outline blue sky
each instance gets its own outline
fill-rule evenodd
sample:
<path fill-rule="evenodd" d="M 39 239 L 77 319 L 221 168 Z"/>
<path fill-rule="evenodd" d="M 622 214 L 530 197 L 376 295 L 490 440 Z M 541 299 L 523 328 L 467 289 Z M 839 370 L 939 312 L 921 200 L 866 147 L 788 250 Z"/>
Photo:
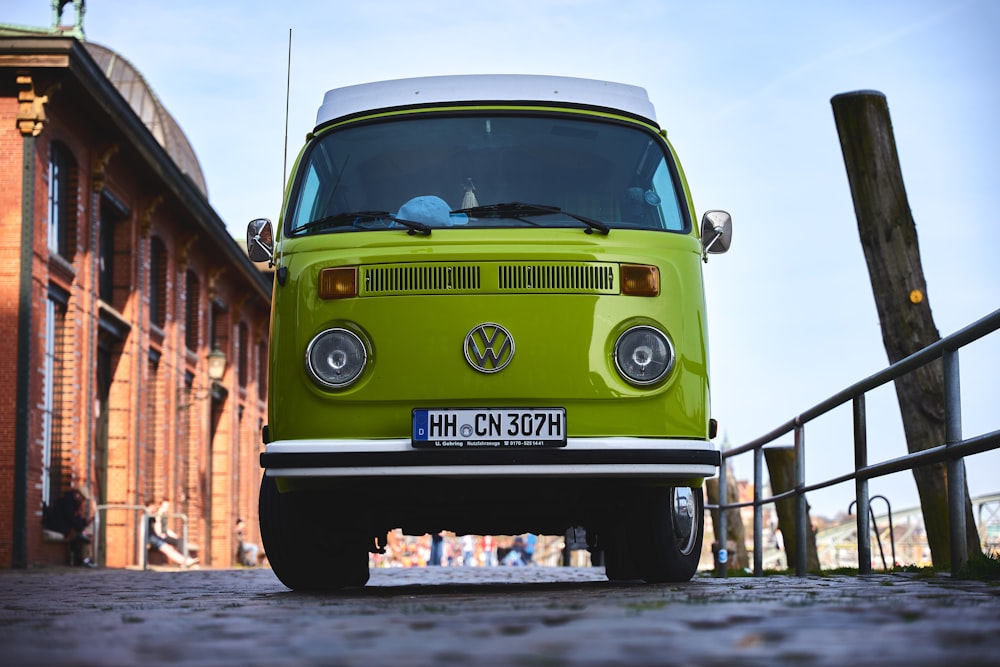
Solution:
<path fill-rule="evenodd" d="M 685 168 L 699 214 L 710 207 L 726 209 L 734 216 L 735 238 L 729 254 L 712 258 L 705 267 L 711 331 L 713 408 L 723 434 L 734 447 L 757 437 L 887 364 L 830 104 L 837 93 L 874 88 L 887 96 L 911 209 L 916 220 L 930 305 L 940 334 L 948 335 L 1000 307 L 1000 231 L 999 134 L 996 119 L 1000 101 L 1000 4 L 989 0 L 844 0 L 832 3 L 788 1 L 562 0 L 438 0 L 431 5 L 393 0 L 302 2 L 175 1 L 170 3 L 90 0 L 84 23 L 87 39 L 113 48 L 138 68 L 186 133 L 202 164 L 213 207 L 237 236 L 253 217 L 277 218 L 282 184 L 288 34 L 293 30 L 288 128 L 289 162 L 295 157 L 326 89 L 374 80 L 451 73 L 524 73 L 569 75 L 618 81 L 645 86 Z M 962 354 L 963 429 L 967 437 L 998 429 L 999 334 L 966 349 Z M 806 428 L 808 482 L 848 471 L 852 463 L 850 414 L 843 409 Z M 868 399 L 870 461 L 894 458 L 906 452 L 892 388 L 876 392 Z M 1000 491 L 1000 452 L 969 459 L 968 476 L 973 496 Z M 911 476 L 907 473 L 871 482 L 871 494 L 884 493 L 898 510 L 918 504 Z M 33 0 L 2 10 L 0 22 L 47 27 L 52 21 L 49 1 Z M 815 513 L 829 515 L 846 510 L 854 495 L 850 484 L 810 496 Z M 739 476 L 749 477 L 752 462 L 745 456 L 736 463 Z"/>

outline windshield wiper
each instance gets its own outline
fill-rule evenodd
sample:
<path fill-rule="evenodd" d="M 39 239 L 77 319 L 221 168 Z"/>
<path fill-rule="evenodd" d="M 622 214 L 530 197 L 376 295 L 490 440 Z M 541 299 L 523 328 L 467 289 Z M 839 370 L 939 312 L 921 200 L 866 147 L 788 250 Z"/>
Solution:
<path fill-rule="evenodd" d="M 343 212 L 327 216 L 311 221 L 292 230 L 293 235 L 325 227 L 332 227 L 349 226 L 359 220 L 370 221 L 389 217 L 391 214 L 386 211 L 357 211 L 353 212 Z"/>
<path fill-rule="evenodd" d="M 417 221 L 407 220 L 390 214 L 387 218 L 406 227 L 408 235 L 414 235 L 418 233 L 430 236 L 432 229 L 429 225 Z"/>
<path fill-rule="evenodd" d="M 465 214 L 471 217 L 519 217 L 560 214 L 570 217 L 587 225 L 585 232 L 591 235 L 595 230 L 606 236 L 610 231 L 610 227 L 603 222 L 567 211 L 556 206 L 515 202 L 509 202 L 472 207 L 454 210 L 452 214 Z"/>
<path fill-rule="evenodd" d="M 370 222 L 383 219 L 395 222 L 407 228 L 407 233 L 411 235 L 418 233 L 430 235 L 432 229 L 424 223 L 402 219 L 387 211 L 356 211 L 352 212 L 344 212 L 331 215 L 311 221 L 293 230 L 293 235 L 325 227 L 336 227 L 353 225 L 359 222 Z"/>

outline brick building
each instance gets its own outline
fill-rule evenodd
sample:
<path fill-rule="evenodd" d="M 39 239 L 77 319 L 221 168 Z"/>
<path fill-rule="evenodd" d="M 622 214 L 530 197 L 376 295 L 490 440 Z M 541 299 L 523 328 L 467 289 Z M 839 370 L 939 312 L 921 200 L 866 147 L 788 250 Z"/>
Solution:
<path fill-rule="evenodd" d="M 76 26 L 58 26 L 63 3 L 54 3 L 56 17 L 50 30 L 0 25 L 0 337 L 10 346 L 0 358 L 0 567 L 25 567 L 65 561 L 65 546 L 43 540 L 42 508 L 70 488 L 86 488 L 100 509 L 97 543 L 102 564 L 115 567 L 141 562 L 139 522 L 146 497 L 171 500 L 174 528 L 179 534 L 185 523 L 190 541 L 200 546 L 201 561 L 216 567 L 233 565 L 235 520 L 240 515 L 256 531 L 260 435 L 266 408 L 266 344 L 271 280 L 251 263 L 208 202 L 203 175 L 188 141 L 139 73 L 121 54 L 83 39 L 81 1 Z M 220 379 L 209 378 L 210 361 L 225 359 Z"/>

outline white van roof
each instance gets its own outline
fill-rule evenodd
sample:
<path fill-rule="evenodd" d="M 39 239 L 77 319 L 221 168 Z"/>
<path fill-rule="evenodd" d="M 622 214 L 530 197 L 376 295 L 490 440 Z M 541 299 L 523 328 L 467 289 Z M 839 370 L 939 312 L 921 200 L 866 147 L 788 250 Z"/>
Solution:
<path fill-rule="evenodd" d="M 455 102 L 497 101 L 508 102 L 556 102 L 599 107 L 621 111 L 656 122 L 655 111 L 644 88 L 625 84 L 578 78 L 535 75 L 452 75 L 393 80 L 361 84 L 334 89 L 327 92 L 317 114 L 317 126 L 336 119 L 363 112 L 398 107 Z"/>

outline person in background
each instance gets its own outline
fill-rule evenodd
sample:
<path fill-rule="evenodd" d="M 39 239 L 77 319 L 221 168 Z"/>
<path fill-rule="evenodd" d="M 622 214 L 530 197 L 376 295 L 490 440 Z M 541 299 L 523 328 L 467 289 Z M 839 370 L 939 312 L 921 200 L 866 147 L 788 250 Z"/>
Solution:
<path fill-rule="evenodd" d="M 443 557 L 443 548 L 444 538 L 441 532 L 431 533 L 431 543 L 428 561 L 428 566 L 441 566 Z"/>
<path fill-rule="evenodd" d="M 90 516 L 90 494 L 84 486 L 67 492 L 52 504 L 43 514 L 43 528 L 63 535 L 69 550 L 70 565 L 96 567 L 88 554 L 92 539 L 89 532 Z"/>
<path fill-rule="evenodd" d="M 533 564 L 533 559 L 539 537 L 533 533 L 527 533 L 524 537 L 525 545 L 524 543 L 523 559 L 525 564 L 529 565 Z"/>
<path fill-rule="evenodd" d="M 443 534 L 444 536 L 442 560 L 444 565 L 449 566 L 454 566 L 457 564 L 458 556 L 458 549 L 454 539 L 454 535 L 448 534 Z"/>
<path fill-rule="evenodd" d="M 495 539 L 493 535 L 486 535 L 482 537 L 482 549 L 484 561 L 484 565 L 492 567 L 497 565 L 497 555 Z"/>
<path fill-rule="evenodd" d="M 189 567 L 197 563 L 199 559 L 186 557 L 172 545 L 168 541 L 169 536 L 163 527 L 163 514 L 157 511 L 157 502 L 153 499 L 148 499 L 146 503 L 147 531 L 147 544 L 152 548 L 160 552 L 172 562 L 182 567 Z"/>
<path fill-rule="evenodd" d="M 171 530 L 166 520 L 171 518 L 170 505 L 170 501 L 165 499 L 161 501 L 157 514 L 160 520 L 160 525 L 165 536 L 165 541 L 179 551 L 183 551 L 182 546 L 182 539 L 175 531 Z M 186 545 L 188 553 L 197 553 L 199 549 L 198 545 L 188 541 Z"/>
<path fill-rule="evenodd" d="M 463 566 L 471 566 L 475 565 L 475 560 L 474 558 L 475 554 L 474 550 L 475 546 L 473 535 L 464 535 L 462 538 L 462 562 Z"/>
<path fill-rule="evenodd" d="M 235 534 L 237 543 L 236 560 L 241 565 L 249 567 L 256 567 L 258 563 L 259 546 L 254 543 L 245 540 L 245 530 L 246 526 L 245 522 L 242 518 L 238 518 L 236 522 L 236 530 Z"/>
<path fill-rule="evenodd" d="M 524 539 L 520 536 L 515 536 L 512 547 L 507 553 L 501 561 L 501 565 L 508 566 L 523 566 L 526 564 L 524 560 Z"/>

